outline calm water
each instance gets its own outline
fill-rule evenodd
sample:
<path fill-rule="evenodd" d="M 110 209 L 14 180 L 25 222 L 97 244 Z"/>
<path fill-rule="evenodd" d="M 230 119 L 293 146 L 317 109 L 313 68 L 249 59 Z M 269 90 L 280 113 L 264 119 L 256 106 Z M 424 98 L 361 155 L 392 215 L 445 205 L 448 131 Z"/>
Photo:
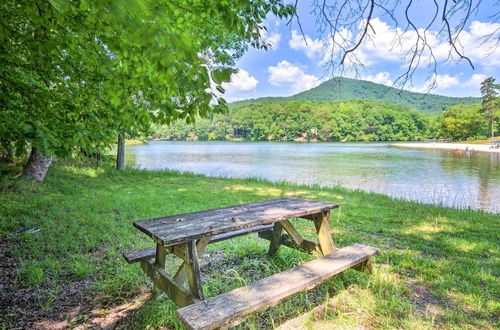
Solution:
<path fill-rule="evenodd" d="M 199 142 L 160 142 L 151 142 L 147 145 L 126 146 L 126 161 L 129 166 L 151 170 L 168 169 L 198 173 L 213 176 L 238 177 L 259 177 L 274 181 L 282 181 L 329 186 L 340 185 L 344 187 L 376 192 L 405 199 L 460 208 L 476 208 L 500 214 L 500 154 L 476 153 L 470 155 L 456 154 L 452 151 L 423 150 L 395 148 L 381 143 L 362 144 L 330 143 L 265 143 Z"/>

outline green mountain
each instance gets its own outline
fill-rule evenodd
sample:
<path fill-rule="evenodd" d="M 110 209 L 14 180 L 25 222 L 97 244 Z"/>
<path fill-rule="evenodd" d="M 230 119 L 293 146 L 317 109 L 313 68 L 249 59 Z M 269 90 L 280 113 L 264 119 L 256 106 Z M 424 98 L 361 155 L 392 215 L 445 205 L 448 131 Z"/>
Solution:
<path fill-rule="evenodd" d="M 451 105 L 462 104 L 480 103 L 482 99 L 474 97 L 450 97 L 432 94 L 416 93 L 387 86 L 367 81 L 340 77 L 331 79 L 323 83 L 316 87 L 289 97 L 270 97 L 234 102 L 237 104 L 244 104 L 257 101 L 279 102 L 295 100 L 326 101 L 330 101 L 352 99 L 360 99 L 382 101 L 394 104 L 399 104 L 426 114 L 438 114 Z"/>

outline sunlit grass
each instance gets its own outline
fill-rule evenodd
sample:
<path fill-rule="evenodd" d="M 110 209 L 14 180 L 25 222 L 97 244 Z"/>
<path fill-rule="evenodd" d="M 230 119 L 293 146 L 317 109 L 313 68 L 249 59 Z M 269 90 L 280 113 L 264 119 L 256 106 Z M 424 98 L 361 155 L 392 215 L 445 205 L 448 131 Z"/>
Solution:
<path fill-rule="evenodd" d="M 0 232 L 4 239 L 16 241 L 13 253 L 19 261 L 14 287 L 40 291 L 39 309 L 49 310 L 56 305 L 64 284 L 90 278 L 92 285 L 85 291 L 101 314 L 106 314 L 106 309 L 132 301 L 151 284 L 137 265 L 127 265 L 120 256 L 122 251 L 152 246 L 152 240 L 131 226 L 131 221 L 287 196 L 309 198 L 341 204 L 341 208 L 331 211 L 331 227 L 335 242 L 340 247 L 357 242 L 381 248 L 374 274 L 370 276 L 350 270 L 324 283 L 316 289 L 290 297 L 277 306 L 251 316 L 240 328 L 299 327 L 314 329 L 349 328 L 382 328 L 479 327 L 494 328 L 500 308 L 498 241 L 500 216 L 479 212 L 454 210 L 392 199 L 386 196 L 337 188 L 310 187 L 252 179 L 227 179 L 165 171 L 151 172 L 129 169 L 119 173 L 107 165 L 103 168 L 57 164 L 49 172 L 46 185 L 37 185 L 14 178 L 12 169 L 2 178 L 0 190 L 1 215 Z M 284 247 L 272 258 L 267 255 L 268 243 L 252 235 L 210 245 L 202 263 L 204 274 L 204 288 L 208 296 L 213 296 L 310 260 L 310 256 Z M 133 328 L 158 327 L 176 328 L 180 326 L 175 314 L 175 306 L 165 295 L 148 300 L 127 317 L 126 324 Z M 314 238 L 314 230 L 307 220 L 293 220 L 304 236 Z M 15 325 L 15 316 L 0 316 L 2 323 Z M 86 324 L 86 316 L 71 320 L 72 324 Z M 35 227 L 40 231 L 22 231 Z"/>

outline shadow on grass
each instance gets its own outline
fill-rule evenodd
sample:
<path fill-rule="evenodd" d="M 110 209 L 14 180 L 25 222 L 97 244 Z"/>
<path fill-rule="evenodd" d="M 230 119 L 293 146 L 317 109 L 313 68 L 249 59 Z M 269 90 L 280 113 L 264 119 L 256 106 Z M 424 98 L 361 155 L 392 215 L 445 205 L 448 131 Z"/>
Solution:
<path fill-rule="evenodd" d="M 106 168 L 71 167 L 58 164 L 49 171 L 46 185 L 12 183 L 0 190 L 3 217 L 9 220 L 0 222 L 0 235 L 16 242 L 12 255 L 20 269 L 7 271 L 16 273 L 7 294 L 14 292 L 25 293 L 25 300 L 16 301 L 19 315 L 9 316 L 13 326 L 24 320 L 23 307 L 34 315 L 29 322 L 40 322 L 42 318 L 68 322 L 75 325 L 102 318 L 103 324 L 162 327 L 179 327 L 174 305 L 165 297 L 144 300 L 134 306 L 135 297 L 140 297 L 147 281 L 137 265 L 128 265 L 120 259 L 120 251 L 151 246 L 152 241 L 132 227 L 131 221 L 287 196 L 303 197 L 342 204 L 341 208 L 332 213 L 331 226 L 335 241 L 340 248 L 356 242 L 381 248 L 377 263 L 388 265 L 371 277 L 349 271 L 312 291 L 291 297 L 278 306 L 249 318 L 241 328 L 287 326 L 287 320 L 299 317 L 304 326 L 345 326 L 350 322 L 361 327 L 407 327 L 432 326 L 433 318 L 449 327 L 471 326 L 492 327 L 498 306 L 498 273 L 499 267 L 497 240 L 499 217 L 481 212 L 460 211 L 395 200 L 390 197 L 343 189 L 300 186 L 284 183 L 275 184 L 259 180 L 231 180 L 165 171 L 152 172 L 129 169 L 122 173 Z M 215 295 L 257 280 L 307 261 L 307 256 L 283 247 L 277 257 L 269 259 L 266 255 L 267 243 L 252 236 L 216 244 L 208 249 L 207 260 L 212 263 L 205 279 L 205 289 L 209 295 Z M 14 234 L 19 228 L 41 228 L 37 233 Z M 64 300 L 69 288 L 74 288 L 72 304 Z M 427 311 L 429 304 L 437 306 L 438 312 Z M 73 313 L 73 303 L 82 309 Z M 124 305 L 133 304 L 134 308 L 126 309 Z"/>

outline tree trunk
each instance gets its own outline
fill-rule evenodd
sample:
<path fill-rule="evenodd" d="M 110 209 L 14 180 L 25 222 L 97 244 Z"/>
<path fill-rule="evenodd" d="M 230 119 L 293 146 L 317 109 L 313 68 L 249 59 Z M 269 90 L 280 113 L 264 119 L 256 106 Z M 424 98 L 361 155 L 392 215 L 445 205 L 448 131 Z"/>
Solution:
<path fill-rule="evenodd" d="M 125 151 L 124 149 L 125 145 L 124 132 L 120 130 L 118 136 L 117 156 L 116 167 L 117 170 L 124 170 L 125 166 Z"/>
<path fill-rule="evenodd" d="M 31 151 L 29 159 L 23 171 L 23 176 L 25 176 L 36 182 L 42 183 L 48 170 L 52 163 L 52 158 L 45 155 L 39 150 L 34 146 Z"/>
<path fill-rule="evenodd" d="M 493 118 L 490 120 L 490 124 L 491 128 L 490 127 L 491 133 L 491 137 L 492 137 L 496 136 L 494 134 L 494 130 L 495 120 Z"/>

